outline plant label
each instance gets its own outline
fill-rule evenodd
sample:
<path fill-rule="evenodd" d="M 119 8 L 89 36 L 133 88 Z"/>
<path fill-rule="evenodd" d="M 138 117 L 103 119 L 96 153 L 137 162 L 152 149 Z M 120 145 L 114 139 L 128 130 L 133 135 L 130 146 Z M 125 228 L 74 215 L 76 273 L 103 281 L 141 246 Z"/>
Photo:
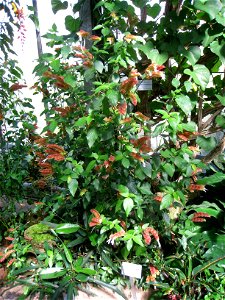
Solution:
<path fill-rule="evenodd" d="M 141 278 L 142 270 L 142 266 L 137 264 L 125 262 L 122 262 L 122 266 L 121 271 L 122 275 L 128 276 L 133 278 L 137 278 L 139 279 Z"/>

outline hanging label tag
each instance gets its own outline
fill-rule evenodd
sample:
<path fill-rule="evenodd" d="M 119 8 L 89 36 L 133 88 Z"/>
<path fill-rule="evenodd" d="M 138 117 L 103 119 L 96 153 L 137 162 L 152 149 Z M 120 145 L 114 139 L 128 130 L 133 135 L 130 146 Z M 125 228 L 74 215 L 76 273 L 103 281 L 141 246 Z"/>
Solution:
<path fill-rule="evenodd" d="M 121 272 L 122 274 L 123 275 L 131 277 L 140 279 L 142 274 L 142 266 L 137 264 L 125 262 L 122 262 Z"/>

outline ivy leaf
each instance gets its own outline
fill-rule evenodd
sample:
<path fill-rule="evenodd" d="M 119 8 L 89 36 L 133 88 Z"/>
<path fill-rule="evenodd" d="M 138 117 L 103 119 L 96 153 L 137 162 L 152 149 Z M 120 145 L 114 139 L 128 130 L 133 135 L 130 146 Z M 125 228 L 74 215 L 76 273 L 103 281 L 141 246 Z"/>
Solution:
<path fill-rule="evenodd" d="M 190 99 L 187 95 L 180 95 L 176 97 L 175 100 L 177 104 L 186 115 L 189 115 L 191 113 L 192 109 L 193 109 L 191 100 Z"/>
<path fill-rule="evenodd" d="M 173 78 L 172 83 L 172 85 L 176 88 L 178 88 L 180 86 L 180 82 L 177 78 Z"/>
<path fill-rule="evenodd" d="M 200 47 L 196 46 L 191 46 L 187 51 L 186 48 L 183 52 L 183 54 L 188 60 L 193 67 L 197 61 L 198 61 L 201 56 L 201 51 Z"/>
<path fill-rule="evenodd" d="M 225 129 L 225 116 L 220 115 L 216 117 L 216 120 L 215 120 L 218 125 L 224 129 Z"/>
<path fill-rule="evenodd" d="M 210 19 L 213 20 L 217 15 L 220 11 L 222 7 L 221 1 L 219 0 L 209 0 L 205 1 L 199 0 L 195 0 L 194 3 L 194 7 L 197 9 L 201 10 L 205 12 L 209 15 Z"/>
<path fill-rule="evenodd" d="M 64 10 L 68 8 L 68 3 L 67 1 L 63 1 L 63 2 L 59 0 L 51 0 L 51 4 L 53 13 L 55 14 L 60 10 Z"/>
<path fill-rule="evenodd" d="M 222 8 L 222 9 L 216 17 L 216 21 L 223 26 L 225 26 L 225 18 L 224 17 L 225 7 Z"/>
<path fill-rule="evenodd" d="M 225 106 L 225 97 L 224 96 L 216 95 L 217 99 L 220 101 L 223 106 Z"/>
<path fill-rule="evenodd" d="M 220 45 L 218 41 L 213 41 L 210 45 L 210 47 L 211 51 L 217 55 L 223 64 L 225 64 L 225 43 L 223 40 Z"/>
<path fill-rule="evenodd" d="M 161 6 L 158 4 L 156 3 L 152 6 L 148 5 L 147 8 L 147 15 L 153 18 L 154 19 L 158 16 L 161 10 Z"/>
<path fill-rule="evenodd" d="M 136 47 L 140 50 L 148 57 L 148 52 L 149 54 L 152 49 L 153 49 L 153 45 L 151 41 L 148 41 L 146 44 L 142 45 L 136 45 Z"/>
<path fill-rule="evenodd" d="M 62 47 L 61 50 L 62 57 L 65 59 L 67 59 L 67 58 L 69 55 L 71 51 L 70 47 L 67 45 L 66 45 Z"/>
<path fill-rule="evenodd" d="M 91 148 L 94 144 L 98 137 L 98 134 L 96 129 L 94 128 L 90 129 L 87 133 L 87 139 L 89 148 Z"/>
<path fill-rule="evenodd" d="M 65 21 L 65 26 L 67 30 L 74 33 L 78 31 L 80 27 L 81 21 L 78 19 L 73 18 L 71 15 L 67 15 L 69 16 L 66 16 Z"/>
<path fill-rule="evenodd" d="M 147 53 L 145 53 L 148 58 L 152 60 L 152 62 L 157 63 L 155 64 L 161 65 L 167 61 L 168 57 L 168 53 L 165 52 L 160 54 L 158 50 L 157 49 L 153 49 L 151 50 Z"/>
<path fill-rule="evenodd" d="M 134 204 L 133 199 L 129 198 L 125 198 L 123 202 L 123 207 L 126 213 L 127 218 L 133 208 L 134 206 Z"/>
<path fill-rule="evenodd" d="M 193 71 L 192 71 L 189 69 L 185 69 L 184 72 L 185 74 L 190 75 L 193 79 L 195 83 L 201 86 L 202 90 L 206 90 L 205 89 L 209 82 L 210 77 L 210 73 L 207 67 L 203 66 L 205 65 L 196 64 L 193 68 Z"/>

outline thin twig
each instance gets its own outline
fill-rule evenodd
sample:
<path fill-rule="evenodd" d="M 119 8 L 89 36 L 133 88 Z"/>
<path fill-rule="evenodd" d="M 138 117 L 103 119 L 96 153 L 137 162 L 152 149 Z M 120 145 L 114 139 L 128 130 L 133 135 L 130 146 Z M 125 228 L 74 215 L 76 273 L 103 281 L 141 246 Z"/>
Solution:
<path fill-rule="evenodd" d="M 203 130 L 209 126 L 214 120 L 216 116 L 220 114 L 223 108 L 218 110 L 212 115 L 211 116 L 208 120 L 203 123 L 201 129 Z"/>
<path fill-rule="evenodd" d="M 200 95 L 199 99 L 199 103 L 198 118 L 198 132 L 200 133 L 202 130 L 202 123 L 203 107 L 203 99 Z"/>
<path fill-rule="evenodd" d="M 202 163 L 203 162 L 206 164 L 210 163 L 213 160 L 224 151 L 225 147 L 225 133 L 219 144 L 202 159 Z"/>

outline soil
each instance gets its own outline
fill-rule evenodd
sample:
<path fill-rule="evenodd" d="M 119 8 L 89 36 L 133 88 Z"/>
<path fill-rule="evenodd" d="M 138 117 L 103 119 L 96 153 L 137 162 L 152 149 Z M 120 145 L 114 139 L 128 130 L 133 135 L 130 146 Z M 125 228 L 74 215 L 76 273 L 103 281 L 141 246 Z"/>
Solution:
<path fill-rule="evenodd" d="M 91 296 L 84 292 L 80 291 L 79 292 L 78 296 L 75 297 L 74 300 L 100 300 L 104 299 L 105 300 L 124 300 L 122 297 L 108 289 L 90 286 L 90 293 L 95 294 L 95 295 Z M 17 300 L 21 294 L 22 296 L 23 294 L 23 286 L 17 286 L 15 287 L 10 288 L 8 287 L 4 287 L 0 288 L 0 300 Z M 150 296 L 150 291 L 144 291 L 136 289 L 135 290 L 135 296 L 132 295 L 132 293 L 130 289 L 125 289 L 124 292 L 127 297 L 128 300 L 148 300 Z M 40 299 L 38 293 L 36 296 L 32 297 L 32 300 L 36 300 Z M 30 296 L 27 300 L 31 300 Z M 65 298 L 66 300 L 66 294 L 65 296 L 64 300 Z"/>

